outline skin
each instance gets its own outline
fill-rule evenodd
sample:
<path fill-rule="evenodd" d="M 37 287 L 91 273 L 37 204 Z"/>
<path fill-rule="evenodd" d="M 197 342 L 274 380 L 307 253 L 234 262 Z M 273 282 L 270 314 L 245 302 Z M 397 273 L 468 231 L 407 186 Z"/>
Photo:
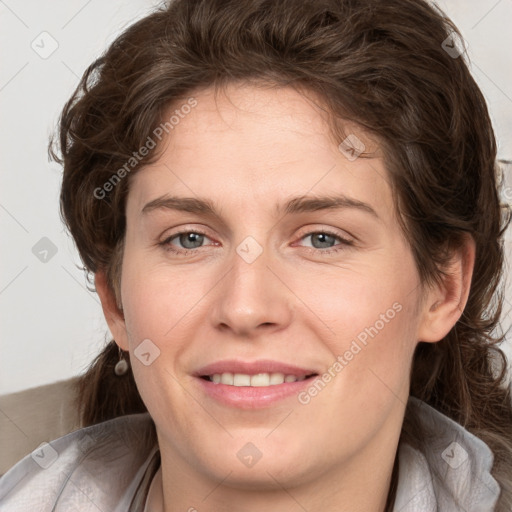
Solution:
<path fill-rule="evenodd" d="M 216 99 L 211 88 L 196 92 L 197 106 L 175 126 L 159 159 L 132 176 L 126 208 L 127 223 L 119 308 L 102 272 L 96 274 L 96 284 L 110 329 L 118 345 L 129 352 L 138 389 L 156 425 L 163 464 L 151 491 L 153 503 L 162 502 L 160 510 L 232 511 L 383 511 L 409 390 L 409 369 L 417 341 L 436 342 L 444 337 L 460 316 L 467 299 L 474 259 L 474 245 L 471 241 L 454 256 L 444 284 L 426 289 L 421 286 L 414 259 L 397 221 L 386 170 L 377 144 L 356 127 L 346 126 L 374 153 L 372 158 L 347 159 L 332 136 L 323 113 L 312 100 L 289 88 L 272 89 L 246 85 L 229 87 Z M 220 404 L 203 392 L 192 374 L 202 366 L 223 359 L 273 359 L 326 372 L 365 328 L 372 326 L 395 303 L 402 308 L 306 406 L 295 395 L 261 410 L 244 410 Z M 320 196 L 342 194 L 370 205 L 377 217 L 356 207 L 277 215 L 273 207 L 297 195 Z M 163 195 L 209 198 L 219 207 L 219 218 L 161 208 L 142 213 L 143 206 Z M 161 355 L 146 367 L 133 353 L 145 338 L 158 347 Z M 250 235 L 263 252 L 250 264 L 235 250 Z M 236 454 L 249 441 L 263 454 L 253 467 L 245 467 Z M 198 229 L 207 235 L 193 243 L 172 235 Z M 317 238 L 326 229 L 353 243 L 348 246 L 336 238 Z M 165 241 L 175 249 L 190 252 L 178 256 L 158 243 Z"/>

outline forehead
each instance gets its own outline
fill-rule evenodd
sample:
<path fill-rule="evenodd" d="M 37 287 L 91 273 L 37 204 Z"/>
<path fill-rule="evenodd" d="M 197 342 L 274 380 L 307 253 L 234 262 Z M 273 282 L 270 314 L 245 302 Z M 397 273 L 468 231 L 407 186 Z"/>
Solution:
<path fill-rule="evenodd" d="M 372 156 L 352 158 L 339 148 L 341 141 L 336 141 L 328 124 L 326 112 L 314 101 L 290 88 L 266 88 L 251 86 L 233 86 L 217 96 L 212 88 L 194 93 L 195 106 L 175 115 L 181 104 L 176 101 L 165 116 L 179 119 L 163 141 L 165 148 L 156 162 L 143 168 L 131 178 L 128 206 L 140 212 L 147 203 L 167 193 L 189 197 L 210 197 L 224 208 L 243 208 L 247 211 L 264 207 L 275 214 L 284 198 L 308 195 L 342 195 L 370 204 L 377 211 L 393 210 L 387 174 L 378 144 L 355 125 L 345 124 L 344 129 L 349 138 L 360 142 Z"/>

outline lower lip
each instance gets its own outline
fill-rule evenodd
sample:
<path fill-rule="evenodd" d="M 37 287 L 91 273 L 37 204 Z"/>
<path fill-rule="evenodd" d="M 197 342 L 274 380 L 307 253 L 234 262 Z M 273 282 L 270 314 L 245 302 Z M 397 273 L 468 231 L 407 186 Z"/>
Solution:
<path fill-rule="evenodd" d="M 203 390 L 208 395 L 222 404 L 243 409 L 256 409 L 268 407 L 277 402 L 295 395 L 310 385 L 317 376 L 313 376 L 301 381 L 287 382 L 270 386 L 255 387 L 227 385 L 219 383 L 217 384 L 201 378 L 196 378 Z"/>

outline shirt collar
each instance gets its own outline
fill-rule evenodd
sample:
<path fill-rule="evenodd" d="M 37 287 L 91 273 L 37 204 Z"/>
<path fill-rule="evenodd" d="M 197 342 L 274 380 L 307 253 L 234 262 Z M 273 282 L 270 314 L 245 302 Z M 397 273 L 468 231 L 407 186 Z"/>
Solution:
<path fill-rule="evenodd" d="M 410 397 L 408 406 L 419 420 L 427 435 L 424 443 L 425 449 L 421 451 L 405 443 L 400 443 L 398 449 L 399 465 L 398 484 L 393 512 L 436 512 L 440 510 L 470 510 L 476 512 L 493 512 L 500 493 L 500 487 L 491 474 L 494 456 L 487 444 L 460 425 L 424 402 L 414 397 Z"/>

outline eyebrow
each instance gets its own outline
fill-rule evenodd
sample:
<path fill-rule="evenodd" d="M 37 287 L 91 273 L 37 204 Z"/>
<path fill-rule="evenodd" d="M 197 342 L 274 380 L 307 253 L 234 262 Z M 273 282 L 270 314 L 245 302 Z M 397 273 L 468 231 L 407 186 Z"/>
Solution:
<path fill-rule="evenodd" d="M 370 214 L 379 220 L 379 217 L 375 210 L 368 204 L 358 200 L 342 195 L 333 195 L 329 196 L 300 196 L 292 198 L 282 205 L 276 205 L 274 209 L 276 215 L 283 213 L 287 215 L 308 212 L 323 210 L 327 210 L 356 209 Z M 220 217 L 218 210 L 213 202 L 209 199 L 188 197 L 180 197 L 165 195 L 152 200 L 143 207 L 142 212 L 144 214 L 160 209 L 168 209 L 213 217 Z"/>

